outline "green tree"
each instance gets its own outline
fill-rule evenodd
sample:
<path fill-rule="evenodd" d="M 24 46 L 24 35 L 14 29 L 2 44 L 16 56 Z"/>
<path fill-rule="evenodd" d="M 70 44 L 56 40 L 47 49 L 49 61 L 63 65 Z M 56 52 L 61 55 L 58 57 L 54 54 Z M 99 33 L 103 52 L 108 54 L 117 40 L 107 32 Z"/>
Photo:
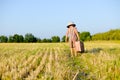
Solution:
<path fill-rule="evenodd" d="M 90 32 L 81 32 L 83 33 L 79 33 L 80 37 L 80 40 L 84 41 L 91 40 L 91 37 Z"/>
<path fill-rule="evenodd" d="M 14 42 L 14 40 L 13 36 L 9 36 L 8 42 Z"/>
<path fill-rule="evenodd" d="M 47 42 L 47 39 L 45 38 L 41 41 L 43 42 Z"/>
<path fill-rule="evenodd" d="M 50 39 L 52 39 L 52 42 L 60 42 L 60 37 L 58 36 L 54 36 Z"/>
<path fill-rule="evenodd" d="M 51 39 L 47 39 L 47 42 L 51 43 L 53 41 Z"/>
<path fill-rule="evenodd" d="M 14 42 L 20 42 L 19 37 L 19 35 L 18 34 L 14 34 L 13 38 Z"/>
<path fill-rule="evenodd" d="M 41 41 L 47 43 L 45 42 L 49 43 L 53 41 L 51 39 L 47 39 L 45 38 Z"/>
<path fill-rule="evenodd" d="M 19 35 L 19 42 L 24 42 L 24 37 L 21 35 Z"/>
<path fill-rule="evenodd" d="M 62 38 L 62 42 L 65 42 L 65 36 L 66 38 L 65 34 Z"/>
<path fill-rule="evenodd" d="M 9 38 L 8 42 L 14 42 L 19 43 L 20 42 L 24 42 L 24 37 L 23 36 L 18 34 L 14 34 L 13 36 L 9 36 Z"/>
<path fill-rule="evenodd" d="M 36 37 L 33 37 L 35 36 L 30 33 L 26 33 L 28 34 L 25 34 L 25 42 L 37 42 L 37 41 Z"/>
<path fill-rule="evenodd" d="M 42 42 L 43 41 L 39 38 L 36 38 L 38 43 Z"/>
<path fill-rule="evenodd" d="M 5 42 L 9 41 L 8 40 L 7 36 L 2 35 L 1 37 L 0 35 L 0 41 L 1 43 Z"/>

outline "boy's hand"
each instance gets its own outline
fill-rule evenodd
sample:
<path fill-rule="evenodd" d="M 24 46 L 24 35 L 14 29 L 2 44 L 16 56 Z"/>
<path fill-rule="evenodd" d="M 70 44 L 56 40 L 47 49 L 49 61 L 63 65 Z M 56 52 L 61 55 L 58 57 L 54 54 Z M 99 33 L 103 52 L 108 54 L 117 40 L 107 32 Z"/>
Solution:
<path fill-rule="evenodd" d="M 66 37 L 65 42 L 68 42 L 68 38 L 67 39 Z"/>

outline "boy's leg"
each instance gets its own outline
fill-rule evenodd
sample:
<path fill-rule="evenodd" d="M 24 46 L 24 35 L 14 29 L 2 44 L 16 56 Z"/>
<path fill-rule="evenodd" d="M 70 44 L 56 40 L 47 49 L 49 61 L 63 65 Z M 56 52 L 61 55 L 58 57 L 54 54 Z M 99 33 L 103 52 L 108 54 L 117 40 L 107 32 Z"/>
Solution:
<path fill-rule="evenodd" d="M 74 50 L 75 49 L 71 48 L 71 57 L 74 57 Z"/>
<path fill-rule="evenodd" d="M 71 53 L 71 57 L 74 57 L 74 49 L 73 46 L 74 48 L 73 41 L 70 41 L 70 47 Z"/>
<path fill-rule="evenodd" d="M 76 51 L 75 47 L 74 49 L 74 55 L 77 56 L 78 54 Z"/>
<path fill-rule="evenodd" d="M 75 40 L 73 40 L 73 45 L 74 49 L 73 47 L 74 53 L 74 55 L 77 56 L 78 54 L 75 47 L 76 47 L 75 42 Z"/>

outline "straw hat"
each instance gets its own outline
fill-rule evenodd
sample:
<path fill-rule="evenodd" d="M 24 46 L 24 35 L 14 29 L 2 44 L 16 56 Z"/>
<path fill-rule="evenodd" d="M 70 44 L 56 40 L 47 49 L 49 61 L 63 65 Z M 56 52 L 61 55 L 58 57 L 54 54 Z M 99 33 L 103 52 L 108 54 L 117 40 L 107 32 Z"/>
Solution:
<path fill-rule="evenodd" d="M 74 27 L 77 25 L 73 23 L 75 22 L 69 22 L 67 26 L 68 29 L 70 25 L 71 26 L 75 26 Z"/>

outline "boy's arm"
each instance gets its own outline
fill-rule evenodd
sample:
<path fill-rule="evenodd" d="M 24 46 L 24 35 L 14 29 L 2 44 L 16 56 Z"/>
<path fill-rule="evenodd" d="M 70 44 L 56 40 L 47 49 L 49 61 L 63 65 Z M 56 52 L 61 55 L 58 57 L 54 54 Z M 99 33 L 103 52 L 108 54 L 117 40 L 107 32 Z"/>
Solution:
<path fill-rule="evenodd" d="M 77 36 L 78 40 L 80 40 L 80 38 L 78 32 L 76 28 L 74 28 L 75 33 Z"/>
<path fill-rule="evenodd" d="M 65 40 L 65 42 L 68 42 L 68 39 L 69 29 L 67 29 Z"/>

